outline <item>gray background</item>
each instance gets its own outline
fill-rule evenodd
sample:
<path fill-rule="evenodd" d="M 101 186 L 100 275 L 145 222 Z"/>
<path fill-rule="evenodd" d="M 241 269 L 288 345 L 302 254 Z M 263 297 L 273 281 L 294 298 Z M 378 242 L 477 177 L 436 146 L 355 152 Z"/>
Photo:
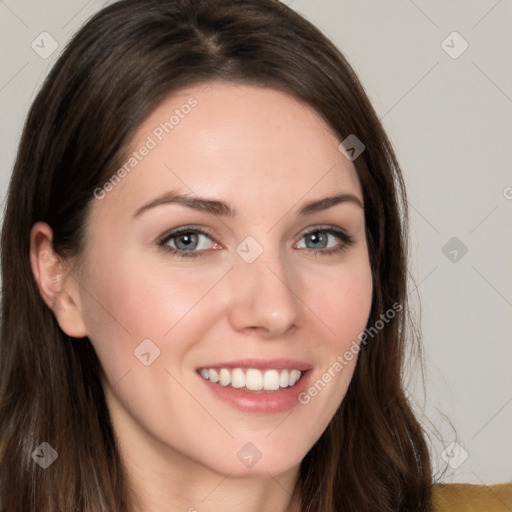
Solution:
<path fill-rule="evenodd" d="M 512 0 L 451 1 L 433 0 L 348 1 L 334 0 L 286 0 L 287 4 L 311 20 L 337 44 L 359 75 L 393 143 L 405 176 L 409 199 L 411 230 L 411 296 L 415 298 L 416 317 L 421 318 L 426 366 L 427 386 L 423 395 L 419 371 L 412 357 L 406 379 L 420 419 L 432 434 L 431 448 L 436 469 L 447 468 L 442 480 L 450 482 L 493 483 L 512 480 L 512 403 L 511 360 L 512 295 L 511 276 L 512 247 L 511 226 L 512 202 L 511 143 L 512 86 L 511 57 Z M 3 203 L 21 130 L 28 108 L 49 68 L 69 38 L 90 15 L 109 2 L 74 0 L 0 0 L 0 45 L 2 56 L 0 75 L 1 143 L 0 188 Z M 58 49 L 45 59 L 38 54 L 51 50 L 51 40 L 45 31 L 58 43 Z M 437 428 L 442 436 L 436 438 L 433 428 Z"/>

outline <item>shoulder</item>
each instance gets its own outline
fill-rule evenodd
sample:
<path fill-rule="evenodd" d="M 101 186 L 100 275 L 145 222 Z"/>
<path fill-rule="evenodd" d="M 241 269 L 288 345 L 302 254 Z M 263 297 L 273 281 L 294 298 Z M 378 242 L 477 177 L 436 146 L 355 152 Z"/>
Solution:
<path fill-rule="evenodd" d="M 440 483 L 433 486 L 433 505 L 432 512 L 507 512 L 512 510 L 512 482 L 506 483 L 487 485 L 468 484 L 460 483 L 448 484 Z"/>

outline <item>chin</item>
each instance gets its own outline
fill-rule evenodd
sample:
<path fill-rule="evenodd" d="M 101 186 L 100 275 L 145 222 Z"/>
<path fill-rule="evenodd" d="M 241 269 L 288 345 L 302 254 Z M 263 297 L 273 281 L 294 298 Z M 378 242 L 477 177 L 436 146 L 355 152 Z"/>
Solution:
<path fill-rule="evenodd" d="M 224 452 L 223 460 L 217 460 L 213 465 L 212 469 L 221 474 L 225 475 L 230 474 L 230 478 L 269 478 L 269 474 L 273 476 L 296 470 L 311 446 L 294 447 L 280 439 L 278 443 L 273 443 L 263 437 L 259 441 L 255 439 L 254 442 L 234 442 L 235 447 L 229 449 L 233 455 L 229 457 L 227 451 Z"/>

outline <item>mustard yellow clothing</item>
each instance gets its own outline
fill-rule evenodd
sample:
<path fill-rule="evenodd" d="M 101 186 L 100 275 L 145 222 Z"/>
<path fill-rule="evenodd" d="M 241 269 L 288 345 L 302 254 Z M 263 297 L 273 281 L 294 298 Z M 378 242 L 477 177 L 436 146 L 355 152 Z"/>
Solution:
<path fill-rule="evenodd" d="M 436 484 L 433 488 L 433 505 L 432 512 L 512 512 L 512 482 L 507 483 L 488 485 L 483 485 L 456 483 L 452 484 Z"/>

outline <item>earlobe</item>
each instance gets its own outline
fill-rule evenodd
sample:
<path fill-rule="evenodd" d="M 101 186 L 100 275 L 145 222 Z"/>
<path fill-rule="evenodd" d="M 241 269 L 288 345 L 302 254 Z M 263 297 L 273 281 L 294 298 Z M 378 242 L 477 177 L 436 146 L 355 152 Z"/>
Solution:
<path fill-rule="evenodd" d="M 40 293 L 47 306 L 52 310 L 62 330 L 70 336 L 78 338 L 88 336 L 82 315 L 79 293 L 79 285 L 64 262 L 53 250 L 53 232 L 49 225 L 39 221 L 32 227 L 30 239 L 30 258 L 32 271 Z"/>

